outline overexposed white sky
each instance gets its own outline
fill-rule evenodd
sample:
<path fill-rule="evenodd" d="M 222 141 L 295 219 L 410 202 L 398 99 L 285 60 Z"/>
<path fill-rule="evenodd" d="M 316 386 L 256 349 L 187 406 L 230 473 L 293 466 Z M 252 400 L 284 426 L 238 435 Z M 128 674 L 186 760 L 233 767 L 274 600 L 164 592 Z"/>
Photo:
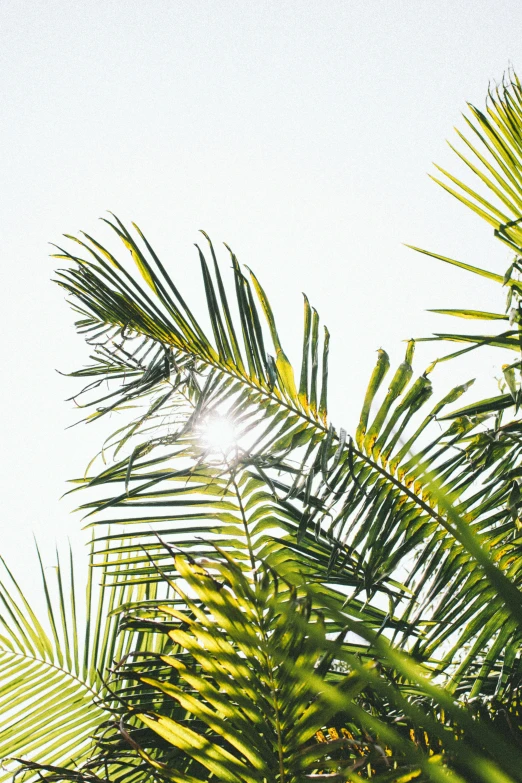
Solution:
<path fill-rule="evenodd" d="M 114 422 L 65 430 L 78 417 L 71 404 L 63 402 L 79 385 L 54 373 L 81 366 L 86 355 L 60 291 L 49 282 L 54 268 L 46 244 L 83 228 L 101 238 L 108 236 L 96 219 L 109 209 L 142 227 L 189 300 L 202 300 L 194 243 L 203 227 L 217 244 L 224 239 L 258 275 L 271 298 L 288 353 L 299 360 L 302 322 L 302 291 L 306 291 L 331 331 L 331 410 L 334 423 L 353 429 L 377 347 L 385 347 L 397 362 L 402 359 L 404 339 L 449 327 L 442 317 L 423 312 L 429 307 L 469 307 L 500 310 L 503 292 L 403 247 L 407 242 L 502 272 L 510 259 L 487 227 L 428 179 L 434 161 L 458 168 L 445 144 L 468 101 L 483 106 L 488 84 L 499 80 L 510 62 L 522 69 L 520 0 L 321 0 L 83 0 L 0 0 L 0 206 L 2 265 L 1 552 L 29 586 L 34 577 L 33 531 L 43 546 L 46 565 L 53 562 L 53 543 L 70 537 L 79 548 L 80 518 L 69 514 L 71 504 L 60 500 L 66 479 L 80 475 Z M 468 379 L 468 370 L 455 365 L 440 371 L 440 386 Z M 415 365 L 420 372 L 442 350 L 428 343 Z M 485 358 L 477 370 L 490 376 L 495 368 Z"/>

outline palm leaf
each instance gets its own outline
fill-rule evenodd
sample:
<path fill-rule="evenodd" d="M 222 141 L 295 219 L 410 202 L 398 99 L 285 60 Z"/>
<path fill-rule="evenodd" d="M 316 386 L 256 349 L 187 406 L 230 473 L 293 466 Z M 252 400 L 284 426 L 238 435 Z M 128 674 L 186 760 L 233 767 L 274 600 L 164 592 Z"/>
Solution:
<path fill-rule="evenodd" d="M 58 765 L 65 768 L 74 768 L 90 757 L 93 749 L 93 736 L 111 715 L 111 705 L 102 701 L 106 696 L 105 671 L 114 661 L 118 661 L 131 649 L 146 642 L 142 634 L 119 634 L 119 620 L 113 610 L 126 601 L 157 597 L 157 591 L 150 587 L 138 589 L 132 587 L 98 590 L 90 568 L 87 579 L 85 608 L 80 605 L 81 589 L 77 582 L 70 556 L 68 569 L 57 562 L 54 580 L 50 580 L 42 567 L 41 572 L 43 592 L 47 607 L 47 621 L 40 622 L 3 559 L 0 587 L 1 614 L 0 619 L 0 702 L 2 715 L 0 737 L 0 758 L 5 759 L 1 780 L 8 780 L 20 764 L 11 759 L 20 757 L 31 765 Z M 150 633 L 147 644 L 155 646 Z M 32 779 L 30 771 L 25 777 Z"/>
<path fill-rule="evenodd" d="M 189 597 L 177 583 L 175 587 L 184 604 L 183 610 L 164 604 L 157 607 L 157 619 L 173 645 L 173 652 L 152 660 L 156 669 L 163 664 L 160 677 L 149 675 L 150 659 L 138 659 L 132 667 L 124 667 L 119 676 L 134 679 L 160 696 L 155 708 L 146 711 L 130 697 L 127 702 L 129 726 L 125 730 L 142 758 L 156 770 L 174 780 L 204 781 L 209 775 L 237 783 L 268 780 L 293 781 L 330 779 L 334 770 L 338 781 L 347 779 L 344 768 L 349 766 L 350 744 L 346 739 L 318 744 L 316 734 L 335 713 L 305 685 L 312 674 L 327 673 L 331 654 L 325 656 L 325 629 L 318 616 L 311 613 L 310 602 L 259 560 L 254 574 L 246 574 L 229 557 L 208 559 L 197 563 L 177 555 L 176 570 L 193 597 Z M 354 698 L 365 684 L 364 677 L 329 675 L 333 686 L 348 699 Z M 300 627 L 300 621 L 322 638 L 311 643 L 309 633 Z M 146 725 L 148 733 L 140 732 L 139 726 Z"/>
<path fill-rule="evenodd" d="M 495 698 L 477 699 L 469 687 L 456 696 L 451 682 L 444 687 L 434 682 L 432 668 L 419 665 L 417 660 L 396 648 L 383 636 L 346 614 L 345 627 L 367 641 L 369 651 L 382 667 L 363 671 L 369 684 L 383 700 L 380 712 L 368 714 L 357 701 L 347 703 L 340 694 L 317 679 L 315 685 L 322 697 L 345 712 L 372 736 L 388 743 L 392 757 L 397 757 L 400 770 L 406 767 L 419 780 L 441 780 L 452 771 L 467 780 L 480 781 L 521 781 L 522 759 L 522 714 L 520 710 L 520 648 L 511 647 L 511 667 L 518 670 L 511 681 L 512 694 L 496 691 Z M 434 484 L 432 488 L 452 523 L 460 532 L 466 552 L 475 569 L 480 570 L 485 583 L 491 587 L 496 600 L 503 607 L 505 623 L 519 628 L 522 614 L 521 593 L 501 571 L 483 548 L 479 537 L 469 527 Z M 361 673 L 361 663 L 350 651 L 337 648 L 336 655 L 355 673 Z M 490 655 L 496 656 L 506 645 L 510 631 L 508 627 L 504 635 L 499 634 L 498 643 L 491 646 Z M 343 621 L 336 603 L 322 609 L 342 627 Z M 465 647 L 467 642 L 465 629 L 456 641 L 456 646 Z M 487 658 L 483 665 L 490 674 Z M 386 776 L 376 776 L 377 780 L 388 780 Z M 395 686 L 390 688 L 390 672 Z"/>

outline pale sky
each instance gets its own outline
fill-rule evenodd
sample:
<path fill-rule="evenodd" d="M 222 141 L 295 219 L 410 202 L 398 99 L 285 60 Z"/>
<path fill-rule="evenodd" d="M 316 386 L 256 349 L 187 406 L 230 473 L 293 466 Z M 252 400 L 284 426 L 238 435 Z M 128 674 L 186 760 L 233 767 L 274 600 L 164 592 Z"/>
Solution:
<path fill-rule="evenodd" d="M 194 243 L 203 227 L 217 244 L 227 240 L 242 261 L 255 270 L 271 298 L 288 353 L 298 362 L 302 327 L 302 290 L 307 293 L 331 331 L 331 407 L 333 423 L 353 429 L 377 347 L 385 347 L 396 362 L 402 359 L 404 339 L 449 327 L 440 316 L 423 312 L 430 307 L 503 308 L 502 291 L 402 247 L 407 242 L 502 272 L 510 259 L 487 227 L 428 179 L 434 161 L 459 169 L 445 144 L 468 100 L 482 107 L 489 82 L 499 81 L 510 62 L 520 69 L 521 0 L 387 0 L 321 0 L 213 0 L 0 0 L 0 94 L 3 359 L 1 550 L 27 587 L 33 578 L 32 532 L 43 545 L 46 564 L 53 563 L 52 546 L 69 536 L 79 548 L 80 518 L 68 514 L 71 504 L 60 500 L 66 479 L 80 475 L 113 423 L 64 430 L 78 415 L 64 399 L 78 390 L 77 384 L 54 373 L 80 367 L 86 355 L 60 291 L 49 282 L 53 268 L 46 244 L 83 228 L 101 238 L 108 236 L 97 218 L 109 210 L 140 225 L 190 301 L 201 297 Z M 468 380 L 468 369 L 458 365 L 440 372 L 440 385 Z M 442 349 L 428 343 L 415 363 L 419 373 Z M 478 369 L 488 377 L 496 370 L 485 356 Z"/>

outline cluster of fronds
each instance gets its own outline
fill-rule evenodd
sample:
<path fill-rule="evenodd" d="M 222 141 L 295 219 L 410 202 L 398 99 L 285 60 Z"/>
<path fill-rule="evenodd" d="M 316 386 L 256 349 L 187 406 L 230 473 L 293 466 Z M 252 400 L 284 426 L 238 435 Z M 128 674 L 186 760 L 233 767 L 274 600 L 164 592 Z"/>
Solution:
<path fill-rule="evenodd" d="M 439 334 L 435 337 L 464 345 L 444 360 L 487 344 L 515 352 L 515 359 L 504 366 L 504 387 L 498 396 L 454 408 L 471 383 L 462 382 L 434 404 L 431 377 L 435 364 L 413 378 L 414 341 L 409 341 L 404 359 L 385 386 L 391 363 L 385 351 L 379 351 L 354 435 L 333 426 L 328 417 L 329 335 L 305 296 L 302 359 L 296 372 L 287 357 L 268 297 L 256 277 L 232 254 L 231 295 L 208 236 L 210 263 L 198 247 L 212 338 L 208 335 L 140 229 L 129 230 L 117 219 L 106 221 L 129 253 L 126 261 L 91 237 L 75 238 L 80 254 L 61 248 L 56 256 L 67 263 L 57 276 L 78 316 L 77 326 L 91 347 L 91 364 L 72 374 L 88 381 L 76 403 L 92 409 L 87 420 L 118 413 L 120 423 L 75 489 L 85 497 L 81 507 L 93 529 L 92 571 L 101 575 L 96 601 L 89 577 L 86 631 L 77 616 L 74 584 L 68 601 L 60 568 L 55 599 L 45 577 L 50 623 L 46 631 L 8 575 L 1 586 L 1 703 L 6 711 L 0 755 L 26 758 L 19 774 L 29 780 L 39 774 L 50 780 L 133 782 L 152 778 L 176 781 L 293 782 L 318 779 L 508 783 L 522 780 L 521 675 L 521 468 L 522 182 L 522 88 L 516 79 L 490 96 L 486 115 L 473 108 L 471 124 L 481 148 L 463 138 L 474 159 L 462 157 L 492 196 L 494 203 L 448 174 L 446 188 L 490 222 L 516 255 L 505 276 L 440 256 L 434 256 L 508 288 L 508 313 L 439 309 L 465 319 L 509 322 L 500 335 Z M 217 444 L 207 435 L 214 421 L 233 432 L 227 443 Z"/>

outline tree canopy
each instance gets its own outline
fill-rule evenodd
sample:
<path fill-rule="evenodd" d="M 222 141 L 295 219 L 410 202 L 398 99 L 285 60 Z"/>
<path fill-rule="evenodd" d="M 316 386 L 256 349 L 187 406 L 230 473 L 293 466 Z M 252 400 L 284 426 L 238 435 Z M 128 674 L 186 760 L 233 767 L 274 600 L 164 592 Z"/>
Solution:
<path fill-rule="evenodd" d="M 467 309 L 434 311 L 482 322 L 503 322 L 495 334 L 436 334 L 459 347 L 414 373 L 414 340 L 407 343 L 404 361 L 391 373 L 388 353 L 380 349 L 353 434 L 329 421 L 329 332 L 305 295 L 300 365 L 290 364 L 270 301 L 257 276 L 226 247 L 232 270 L 227 278 L 208 235 L 197 248 L 207 310 L 197 318 L 181 292 L 182 275 L 168 272 L 141 230 L 112 216 L 105 220 L 115 246 L 84 234 L 57 248 L 58 280 L 77 316 L 76 327 L 91 348 L 90 364 L 71 374 L 86 384 L 74 400 L 87 411 L 86 422 L 118 413 L 118 426 L 73 489 L 92 531 L 86 617 L 79 620 L 73 563 L 58 566 L 54 587 L 41 572 L 49 613 L 48 625 L 37 619 L 7 568 L 1 584 L 0 699 L 5 715 L 0 754 L 16 758 L 6 766 L 24 780 L 131 781 L 146 780 L 298 783 L 305 780 L 456 781 L 522 781 L 521 664 L 521 425 L 522 87 L 514 74 L 488 96 L 485 112 L 470 106 L 470 138 L 458 133 L 466 151 L 457 153 L 480 183 L 478 191 L 442 169 L 440 184 L 489 223 L 514 256 L 505 275 L 431 253 L 434 257 L 486 278 L 507 291 L 507 306 L 494 313 Z M 460 401 L 473 382 L 463 378 L 442 399 L 433 392 L 431 375 L 435 365 L 486 345 L 511 352 L 497 397 Z"/>

